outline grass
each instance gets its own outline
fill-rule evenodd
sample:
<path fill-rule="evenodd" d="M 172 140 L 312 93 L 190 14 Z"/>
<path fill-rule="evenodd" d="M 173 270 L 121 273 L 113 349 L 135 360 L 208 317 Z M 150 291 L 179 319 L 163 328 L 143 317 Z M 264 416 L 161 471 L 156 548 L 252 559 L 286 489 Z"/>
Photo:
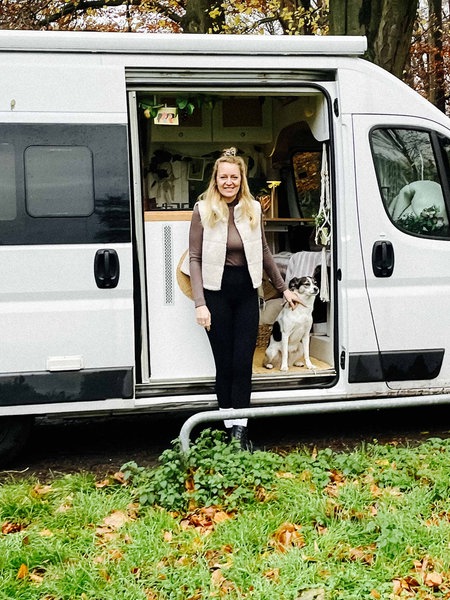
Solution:
<path fill-rule="evenodd" d="M 175 444 L 161 456 L 159 467 L 147 470 L 129 462 L 120 472 L 99 482 L 90 474 L 65 475 L 44 483 L 34 479 L 8 480 L 0 487 L 0 600 L 204 600 L 213 598 L 271 600 L 450 599 L 450 440 L 430 439 L 416 447 L 370 444 L 348 452 L 297 450 L 283 456 L 268 452 L 243 453 L 225 443 L 220 432 L 205 430 L 184 461 Z"/>

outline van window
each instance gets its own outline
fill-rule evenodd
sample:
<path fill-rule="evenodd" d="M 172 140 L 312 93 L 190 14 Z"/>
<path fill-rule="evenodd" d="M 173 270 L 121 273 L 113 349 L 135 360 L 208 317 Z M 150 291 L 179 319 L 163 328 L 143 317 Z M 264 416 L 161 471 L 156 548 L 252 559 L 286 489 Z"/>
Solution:
<path fill-rule="evenodd" d="M 94 178 L 91 151 L 87 147 L 55 146 L 31 146 L 25 150 L 25 182 L 27 211 L 33 217 L 49 217 L 64 216 L 83 217 L 91 214 L 94 209 Z"/>
<path fill-rule="evenodd" d="M 386 210 L 392 221 L 399 229 L 412 234 L 428 237 L 449 236 L 449 222 L 447 209 L 445 203 L 431 133 L 426 131 L 401 128 L 379 128 L 372 131 L 371 142 L 373 157 L 381 194 Z"/>
<path fill-rule="evenodd" d="M 0 141 L 0 240 L 3 245 L 115 243 L 130 241 L 130 213 L 128 145 L 126 125 L 101 124 L 7 123 L 2 125 Z"/>
<path fill-rule="evenodd" d="M 27 210 L 30 215 L 36 217 L 59 216 L 88 216 L 94 211 L 94 202 L 93 164 L 91 151 L 86 147 L 56 146 L 30 146 L 25 151 L 25 170 L 26 204 Z"/>
<path fill-rule="evenodd" d="M 4 221 L 14 220 L 16 216 L 17 207 L 16 209 L 15 156 L 13 144 L 0 143 L 0 189 L 2 190 L 0 206 L 0 220 Z"/>

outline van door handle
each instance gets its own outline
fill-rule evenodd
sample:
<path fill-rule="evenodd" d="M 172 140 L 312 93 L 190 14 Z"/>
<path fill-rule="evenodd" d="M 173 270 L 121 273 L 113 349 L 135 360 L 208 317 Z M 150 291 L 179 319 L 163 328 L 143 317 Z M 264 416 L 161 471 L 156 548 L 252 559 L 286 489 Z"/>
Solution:
<path fill-rule="evenodd" d="M 96 283 L 99 288 L 109 288 L 107 289 L 115 288 L 118 284 L 119 280 L 120 268 L 119 260 L 117 252 L 113 249 L 103 249 L 97 251 L 94 260 L 94 274 Z"/>
<path fill-rule="evenodd" d="M 373 246 L 372 253 L 372 266 L 375 277 L 389 277 L 392 275 L 394 268 L 394 252 L 392 243 L 388 241 L 376 241 Z"/>

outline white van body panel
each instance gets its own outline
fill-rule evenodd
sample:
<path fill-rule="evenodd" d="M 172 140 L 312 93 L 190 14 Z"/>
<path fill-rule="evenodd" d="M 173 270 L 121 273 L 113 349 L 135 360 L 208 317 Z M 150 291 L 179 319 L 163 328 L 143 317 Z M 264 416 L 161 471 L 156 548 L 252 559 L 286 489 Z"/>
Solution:
<path fill-rule="evenodd" d="M 2 350 L 0 354 L 0 373 L 36 372 L 59 370 L 76 370 L 107 367 L 120 367 L 130 363 L 134 350 L 128 327 L 132 326 L 133 302 L 132 298 L 133 282 L 130 272 L 122 268 L 121 285 L 107 293 L 93 285 L 93 269 L 95 250 L 90 246 L 59 245 L 56 253 L 51 246 L 0 247 L 0 260 L 3 265 L 0 292 L 0 329 L 2 333 Z M 131 247 L 116 245 L 122 265 L 131 264 Z"/>
<path fill-rule="evenodd" d="M 2 84 L 0 110 L 11 116 L 27 112 L 32 122 L 40 120 L 43 114 L 52 113 L 52 119 L 61 118 L 61 113 L 66 113 L 83 120 L 86 114 L 108 115 L 108 122 L 127 123 L 125 84 L 122 68 L 113 65 L 107 66 L 99 64 L 99 59 L 85 61 L 73 55 L 67 57 L 47 55 L 43 56 L 25 54 L 21 56 L 14 55 L 14 69 L 2 69 Z M 17 77 L 18 70 L 21 75 Z M 10 104 L 14 101 L 13 108 Z"/>

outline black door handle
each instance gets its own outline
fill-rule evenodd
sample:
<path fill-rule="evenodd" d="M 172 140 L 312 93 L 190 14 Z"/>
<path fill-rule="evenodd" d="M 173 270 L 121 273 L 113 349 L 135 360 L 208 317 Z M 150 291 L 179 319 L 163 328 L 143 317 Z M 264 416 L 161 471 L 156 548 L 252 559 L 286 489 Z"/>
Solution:
<path fill-rule="evenodd" d="M 94 274 L 96 283 L 99 288 L 109 288 L 107 289 L 115 288 L 118 284 L 119 280 L 120 268 L 119 259 L 117 253 L 114 249 L 103 249 L 97 251 L 94 260 Z"/>
<path fill-rule="evenodd" d="M 382 240 L 384 241 L 376 241 L 373 246 L 372 253 L 372 266 L 375 277 L 389 277 L 392 275 L 394 268 L 394 250 L 391 242 Z"/>

